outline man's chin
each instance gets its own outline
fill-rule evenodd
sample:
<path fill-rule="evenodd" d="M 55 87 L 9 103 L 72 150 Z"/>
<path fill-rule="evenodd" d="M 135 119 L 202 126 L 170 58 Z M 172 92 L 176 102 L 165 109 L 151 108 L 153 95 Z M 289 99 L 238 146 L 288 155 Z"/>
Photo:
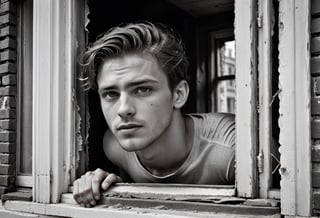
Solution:
<path fill-rule="evenodd" d="M 130 152 L 134 152 L 143 150 L 146 147 L 140 144 L 134 143 L 129 143 L 125 142 L 127 143 L 120 143 L 121 146 L 125 151 Z"/>

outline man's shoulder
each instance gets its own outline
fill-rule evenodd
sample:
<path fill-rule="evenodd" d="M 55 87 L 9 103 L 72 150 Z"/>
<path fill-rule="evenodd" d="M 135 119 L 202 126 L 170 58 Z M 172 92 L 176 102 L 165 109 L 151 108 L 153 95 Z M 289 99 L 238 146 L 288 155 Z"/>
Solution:
<path fill-rule="evenodd" d="M 215 142 L 226 147 L 233 147 L 235 143 L 235 115 L 228 113 L 202 113 L 200 114 L 192 114 L 190 115 L 194 122 L 195 126 L 195 130 L 198 134 L 201 139 L 210 142 Z"/>
<path fill-rule="evenodd" d="M 198 122 L 206 124 L 210 124 L 209 125 L 213 123 L 217 124 L 230 123 L 234 123 L 235 121 L 235 115 L 230 113 L 220 113 L 213 112 L 209 113 L 196 113 L 188 114 L 192 119 Z"/>

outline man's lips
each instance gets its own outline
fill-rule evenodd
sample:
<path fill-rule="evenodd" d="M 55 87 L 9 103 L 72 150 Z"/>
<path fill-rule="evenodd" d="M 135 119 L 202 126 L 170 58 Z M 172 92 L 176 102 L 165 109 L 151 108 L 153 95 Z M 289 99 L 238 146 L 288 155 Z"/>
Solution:
<path fill-rule="evenodd" d="M 117 128 L 118 131 L 123 130 L 127 130 L 134 129 L 142 127 L 143 126 L 135 123 L 126 123 L 124 124 L 120 124 Z"/>

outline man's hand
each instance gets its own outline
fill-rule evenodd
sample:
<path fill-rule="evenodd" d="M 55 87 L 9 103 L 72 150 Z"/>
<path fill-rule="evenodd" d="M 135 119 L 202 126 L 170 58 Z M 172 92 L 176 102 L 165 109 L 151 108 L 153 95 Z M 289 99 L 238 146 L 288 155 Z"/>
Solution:
<path fill-rule="evenodd" d="M 102 190 L 107 190 L 108 187 L 114 183 L 121 182 L 122 182 L 122 179 L 118 176 L 114 174 L 111 173 L 111 174 L 98 168 L 94 171 L 89 171 L 78 179 L 74 181 L 73 188 L 73 196 L 77 203 L 84 207 L 91 207 L 95 205 L 96 205 L 96 200 L 97 202 L 100 198 L 100 186 Z"/>

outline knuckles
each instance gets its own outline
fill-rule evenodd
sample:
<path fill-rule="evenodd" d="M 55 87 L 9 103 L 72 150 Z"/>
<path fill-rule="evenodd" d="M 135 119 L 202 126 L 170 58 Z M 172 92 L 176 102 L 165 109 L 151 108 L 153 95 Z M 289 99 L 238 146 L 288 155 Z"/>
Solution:
<path fill-rule="evenodd" d="M 89 171 L 76 180 L 75 180 L 73 184 L 74 186 L 74 190 L 73 197 L 77 203 L 81 204 L 82 206 L 89 207 L 94 206 L 90 203 L 95 201 L 93 197 L 92 186 L 95 184 L 101 183 L 105 183 L 109 184 L 116 183 L 119 179 L 121 180 L 119 176 L 118 176 L 113 173 L 109 173 L 99 168 L 97 168 L 97 169 L 93 171 Z M 92 184 L 90 185 L 88 187 L 88 184 Z"/>

